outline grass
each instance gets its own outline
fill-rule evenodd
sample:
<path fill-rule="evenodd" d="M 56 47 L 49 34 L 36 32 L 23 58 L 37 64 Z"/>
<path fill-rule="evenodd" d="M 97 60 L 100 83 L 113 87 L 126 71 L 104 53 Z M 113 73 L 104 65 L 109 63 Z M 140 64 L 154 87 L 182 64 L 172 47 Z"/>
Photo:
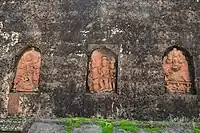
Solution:
<path fill-rule="evenodd" d="M 193 127 L 193 133 L 200 133 L 200 123 L 195 123 L 195 125 Z"/>
<path fill-rule="evenodd" d="M 65 122 L 66 129 L 66 133 L 71 133 L 71 131 L 73 128 L 77 128 L 81 126 L 83 124 L 95 124 L 101 126 L 102 128 L 103 133 L 112 133 L 115 126 L 116 127 L 119 129 L 125 130 L 126 131 L 135 132 L 141 129 L 152 132 L 161 130 L 162 129 L 167 127 L 155 127 L 141 128 L 137 127 L 137 123 L 137 122 L 136 121 L 122 120 L 115 120 L 107 119 L 89 118 L 85 118 L 79 117 L 81 118 L 64 118 Z M 142 122 L 140 121 L 139 123 L 141 124 Z"/>

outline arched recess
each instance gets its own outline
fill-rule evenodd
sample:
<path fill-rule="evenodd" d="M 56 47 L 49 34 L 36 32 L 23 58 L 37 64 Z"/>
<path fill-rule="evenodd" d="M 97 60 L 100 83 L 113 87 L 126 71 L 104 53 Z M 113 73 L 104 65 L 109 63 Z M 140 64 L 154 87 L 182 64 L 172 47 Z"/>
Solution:
<path fill-rule="evenodd" d="M 102 48 L 98 48 L 92 51 L 89 56 L 88 66 L 87 85 L 87 90 L 91 93 L 111 92 L 116 92 L 117 86 L 117 56 L 114 52 L 109 49 L 105 47 L 100 47 Z"/>
<path fill-rule="evenodd" d="M 35 47 L 29 47 L 27 48 L 21 52 L 22 53 L 18 56 L 19 58 L 16 64 L 16 70 L 15 77 L 13 82 L 13 86 L 11 91 L 18 92 L 27 92 L 38 91 L 39 81 L 40 72 L 41 66 L 41 55 L 39 49 Z"/>
<path fill-rule="evenodd" d="M 185 48 L 178 46 L 171 46 L 173 47 L 169 47 L 165 52 L 163 58 L 163 65 L 164 79 L 164 83 L 167 92 L 178 93 L 185 93 L 196 94 L 196 91 L 194 85 L 195 74 L 194 71 L 193 57 L 190 54 Z"/>

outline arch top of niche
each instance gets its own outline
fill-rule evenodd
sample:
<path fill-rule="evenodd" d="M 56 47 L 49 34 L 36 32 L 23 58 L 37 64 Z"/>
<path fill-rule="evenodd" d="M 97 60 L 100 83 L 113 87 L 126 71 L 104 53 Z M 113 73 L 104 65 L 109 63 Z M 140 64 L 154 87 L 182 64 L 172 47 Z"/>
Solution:
<path fill-rule="evenodd" d="M 164 86 L 166 87 L 166 91 L 170 93 L 180 93 L 185 94 L 189 93 L 193 94 L 195 93 L 194 84 L 194 68 L 192 56 L 191 57 L 189 50 L 188 52 L 185 48 L 178 46 L 172 46 L 167 49 L 166 50 L 163 57 L 163 64 L 164 82 Z"/>
<path fill-rule="evenodd" d="M 39 84 L 39 80 L 41 65 L 41 55 L 39 49 L 35 47 L 28 47 L 22 51 L 19 56 L 17 61 L 16 62 L 16 70 L 14 79 L 13 84 L 12 91 L 17 92 L 31 92 L 38 91 Z"/>
<path fill-rule="evenodd" d="M 88 48 L 87 46 L 88 51 L 88 55 L 91 55 L 94 50 L 99 49 L 105 49 L 110 50 L 113 54 L 118 55 L 120 54 L 120 46 L 117 44 L 107 44 L 101 43 L 99 44 L 88 44 Z"/>
<path fill-rule="evenodd" d="M 177 45 L 172 45 L 174 46 L 171 46 L 167 48 L 166 49 L 164 53 L 163 58 L 171 51 L 175 48 L 180 51 L 182 51 L 182 54 L 186 57 L 187 61 L 189 57 L 190 58 L 192 55 L 189 50 L 181 46 Z"/>
<path fill-rule="evenodd" d="M 106 47 L 102 47 L 94 49 L 91 51 L 90 52 L 89 56 L 91 57 L 95 55 L 97 53 L 101 53 L 101 54 L 106 56 L 110 58 L 112 58 L 110 57 L 117 59 L 117 54 L 110 49 Z"/>

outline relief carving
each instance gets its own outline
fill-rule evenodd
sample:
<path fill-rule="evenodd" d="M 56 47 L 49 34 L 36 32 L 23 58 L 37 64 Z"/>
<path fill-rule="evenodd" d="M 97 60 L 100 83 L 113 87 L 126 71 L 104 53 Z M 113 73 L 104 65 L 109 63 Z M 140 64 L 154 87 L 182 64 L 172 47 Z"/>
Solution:
<path fill-rule="evenodd" d="M 185 57 L 182 52 L 182 51 L 175 49 L 177 48 L 172 48 L 174 49 L 168 53 L 169 54 L 164 57 L 163 64 L 164 73 L 165 85 L 166 87 L 168 92 L 181 93 L 189 93 L 191 86 L 190 78 L 189 76 L 188 63 Z"/>
<path fill-rule="evenodd" d="M 39 79 L 41 63 L 41 56 L 39 52 L 35 51 L 35 50 L 33 47 L 32 49 L 24 53 L 20 60 L 19 60 L 16 72 L 16 75 L 14 81 L 14 85 L 13 89 L 16 91 L 36 91 L 38 89 Z"/>
<path fill-rule="evenodd" d="M 111 57 L 97 50 L 95 50 L 92 54 L 91 59 L 89 63 L 89 68 L 88 83 L 89 89 L 91 93 L 102 92 L 109 92 L 114 90 L 115 88 L 116 79 L 115 75 L 116 71 L 115 64 L 115 58 L 111 56 Z"/>

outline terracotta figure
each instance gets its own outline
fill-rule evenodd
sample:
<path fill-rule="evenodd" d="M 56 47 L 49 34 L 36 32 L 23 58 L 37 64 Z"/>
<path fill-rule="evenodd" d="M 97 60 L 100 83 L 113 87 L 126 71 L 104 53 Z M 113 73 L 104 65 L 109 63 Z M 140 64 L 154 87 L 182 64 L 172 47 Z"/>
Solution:
<path fill-rule="evenodd" d="M 110 74 L 111 80 L 110 84 L 111 88 L 115 88 L 115 73 L 116 75 L 115 70 L 115 60 L 116 59 L 112 58 L 110 64 Z"/>
<path fill-rule="evenodd" d="M 112 89 L 112 86 L 109 85 L 111 85 L 111 81 L 110 68 L 110 63 L 107 58 L 108 57 L 103 56 L 105 57 L 102 57 L 102 65 L 100 73 L 101 71 L 100 75 L 101 74 L 100 82 L 101 90 L 103 91 L 105 88 L 105 91 L 110 91 L 108 90 Z"/>

